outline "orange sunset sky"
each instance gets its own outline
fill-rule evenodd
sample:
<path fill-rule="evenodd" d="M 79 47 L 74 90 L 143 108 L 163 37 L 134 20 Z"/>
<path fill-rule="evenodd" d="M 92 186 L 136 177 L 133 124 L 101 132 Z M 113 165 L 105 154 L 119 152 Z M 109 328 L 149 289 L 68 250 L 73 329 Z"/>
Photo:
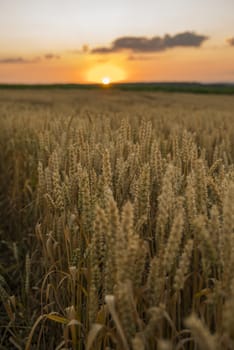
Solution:
<path fill-rule="evenodd" d="M 0 83 L 100 83 L 104 77 L 109 77 L 112 82 L 161 81 L 234 82 L 234 0 L 173 0 L 158 1 L 154 0 L 120 0 L 116 1 L 106 0 L 42 0 L 38 1 L 26 0 L 0 0 Z"/>

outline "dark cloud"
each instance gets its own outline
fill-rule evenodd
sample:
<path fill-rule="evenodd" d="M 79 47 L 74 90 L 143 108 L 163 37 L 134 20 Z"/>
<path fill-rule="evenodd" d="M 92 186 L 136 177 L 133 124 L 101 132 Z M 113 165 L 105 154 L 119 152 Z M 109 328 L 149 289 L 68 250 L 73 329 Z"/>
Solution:
<path fill-rule="evenodd" d="M 48 60 L 56 59 L 60 59 L 60 56 L 56 54 L 50 53 L 46 54 L 45 53 L 44 58 Z"/>
<path fill-rule="evenodd" d="M 227 39 L 227 41 L 230 46 L 234 46 L 234 37 Z"/>
<path fill-rule="evenodd" d="M 36 57 L 32 59 L 26 59 L 22 57 L 8 57 L 6 58 L 0 58 L 0 64 L 25 64 L 36 63 L 40 61 L 40 57 Z"/>
<path fill-rule="evenodd" d="M 176 47 L 200 47 L 204 41 L 208 39 L 208 37 L 204 35 L 200 35 L 193 32 L 184 32 L 172 36 L 167 34 L 163 37 L 155 36 L 151 38 L 143 37 L 136 37 L 132 36 L 126 37 L 122 37 L 115 39 L 110 47 L 98 47 L 91 50 L 91 53 L 98 54 L 96 53 L 105 54 L 118 52 L 122 50 L 130 50 L 136 53 L 148 53 L 157 52 Z"/>

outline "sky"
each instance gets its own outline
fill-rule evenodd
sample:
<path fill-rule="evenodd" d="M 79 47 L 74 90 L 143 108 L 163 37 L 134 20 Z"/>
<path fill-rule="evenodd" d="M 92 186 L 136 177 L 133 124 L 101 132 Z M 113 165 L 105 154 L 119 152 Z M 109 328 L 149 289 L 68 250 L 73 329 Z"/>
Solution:
<path fill-rule="evenodd" d="M 234 82 L 234 0 L 143 0 L 39 0 L 0 0 L 0 83 L 100 83 L 104 77 L 109 77 L 112 82 L 163 81 Z"/>

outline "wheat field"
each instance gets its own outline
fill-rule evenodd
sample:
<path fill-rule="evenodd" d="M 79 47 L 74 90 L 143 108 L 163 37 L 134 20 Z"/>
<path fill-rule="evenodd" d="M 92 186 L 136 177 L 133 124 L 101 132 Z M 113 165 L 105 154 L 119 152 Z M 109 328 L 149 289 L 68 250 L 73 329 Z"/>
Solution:
<path fill-rule="evenodd" d="M 234 97 L 223 96 L 111 91 L 107 89 L 102 91 L 45 91 L 0 91 L 0 283 L 0 349 L 127 350 L 230 350 L 234 348 Z"/>

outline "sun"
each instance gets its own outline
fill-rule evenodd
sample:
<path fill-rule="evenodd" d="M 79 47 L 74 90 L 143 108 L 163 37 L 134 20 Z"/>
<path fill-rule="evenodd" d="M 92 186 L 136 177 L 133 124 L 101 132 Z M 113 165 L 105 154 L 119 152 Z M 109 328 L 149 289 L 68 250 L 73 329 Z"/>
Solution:
<path fill-rule="evenodd" d="M 102 80 L 102 84 L 105 85 L 109 85 L 111 80 L 110 79 L 110 78 L 106 76 L 107 77 L 103 77 Z"/>

